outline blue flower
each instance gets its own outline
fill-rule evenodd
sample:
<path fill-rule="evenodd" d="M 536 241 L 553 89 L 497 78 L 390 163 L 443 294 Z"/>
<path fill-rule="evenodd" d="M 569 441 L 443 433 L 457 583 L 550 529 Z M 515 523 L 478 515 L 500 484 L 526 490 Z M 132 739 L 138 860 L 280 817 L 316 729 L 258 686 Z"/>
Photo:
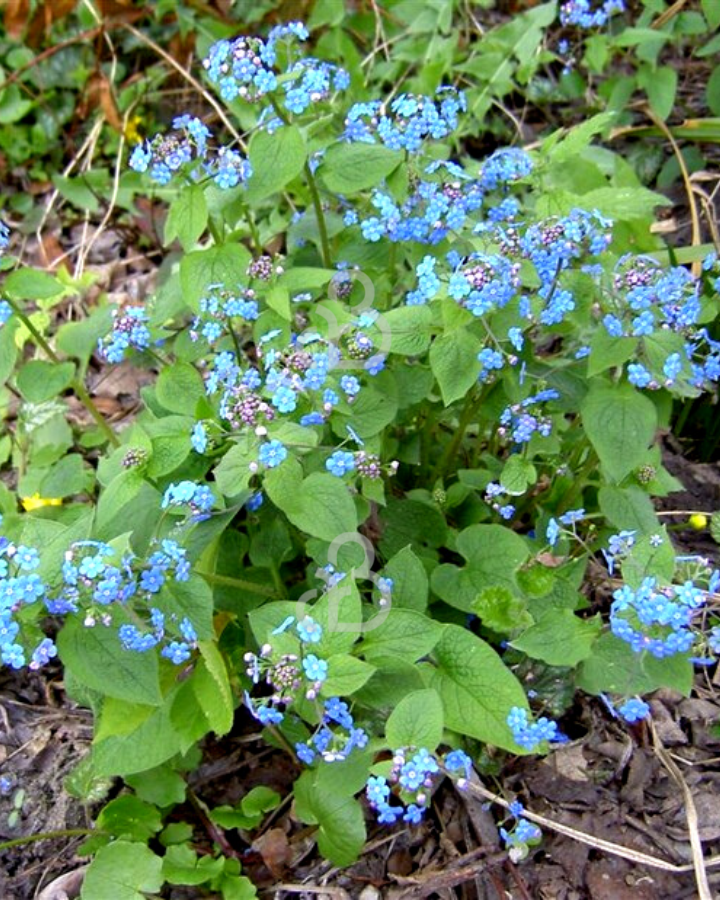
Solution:
<path fill-rule="evenodd" d="M 267 468 L 274 468 L 278 466 L 287 458 L 288 452 L 284 445 L 279 440 L 271 440 L 261 446 L 258 455 L 259 462 Z"/>
<path fill-rule="evenodd" d="M 202 422 L 197 422 L 194 427 L 191 436 L 191 445 L 196 452 L 200 454 L 204 454 L 208 445 L 208 440 L 206 428 Z"/>
<path fill-rule="evenodd" d="M 347 474 L 355 470 L 355 462 L 354 453 L 343 451 L 337 450 L 325 461 L 326 469 L 332 474 L 338 477 L 342 477 Z"/>
<path fill-rule="evenodd" d="M 318 643 L 322 637 L 322 628 L 311 616 L 305 616 L 302 620 L 297 623 L 296 628 L 299 636 L 302 641 L 306 643 Z"/>
<path fill-rule="evenodd" d="M 619 707 L 617 711 L 624 720 L 630 723 L 635 723 L 644 719 L 650 715 L 650 708 L 648 704 L 637 698 L 633 698 L 628 700 Z"/>
<path fill-rule="evenodd" d="M 322 682 L 327 678 L 328 670 L 328 662 L 319 658 L 313 654 L 310 654 L 304 658 L 302 663 L 303 669 L 308 680 L 315 682 Z"/>

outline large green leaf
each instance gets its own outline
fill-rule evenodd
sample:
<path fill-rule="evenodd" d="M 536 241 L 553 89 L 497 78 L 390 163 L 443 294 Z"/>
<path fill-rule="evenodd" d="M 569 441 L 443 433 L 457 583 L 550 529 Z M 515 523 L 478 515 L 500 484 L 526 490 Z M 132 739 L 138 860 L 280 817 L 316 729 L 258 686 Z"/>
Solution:
<path fill-rule="evenodd" d="M 307 151 L 302 133 L 296 126 L 286 126 L 271 135 L 265 131 L 256 131 L 249 145 L 249 157 L 253 171 L 247 187 L 247 197 L 249 202 L 254 203 L 278 192 L 302 172 L 307 156 Z"/>
<path fill-rule="evenodd" d="M 315 771 L 309 771 L 302 774 L 295 783 L 294 792 L 296 812 L 301 821 L 307 824 L 319 826 L 317 834 L 318 849 L 322 855 L 336 866 L 344 867 L 352 864 L 358 857 L 364 845 L 366 836 L 364 817 L 361 805 L 353 796 L 334 790 L 330 790 L 317 782 L 318 776 Z"/>
<path fill-rule="evenodd" d="M 527 707 L 527 700 L 521 684 L 489 645 L 464 628 L 449 624 L 434 652 L 437 667 L 430 683 L 441 696 L 445 713 L 445 725 L 455 731 L 508 750 L 519 752 L 506 721 L 511 707 Z"/>
<path fill-rule="evenodd" d="M 382 145 L 361 143 L 341 143 L 330 148 L 325 155 L 319 172 L 326 187 L 332 192 L 345 195 L 359 192 L 378 184 L 402 162 L 404 156 L 398 151 L 390 150 Z"/>
<path fill-rule="evenodd" d="M 476 382 L 481 367 L 477 357 L 482 345 L 470 331 L 457 330 L 437 338 L 432 344 L 429 356 L 432 370 L 438 382 L 445 406 L 464 396 Z"/>
<path fill-rule="evenodd" d="M 524 540 L 508 528 L 498 525 L 477 524 L 466 528 L 457 538 L 457 550 L 468 562 L 463 568 L 449 563 L 438 566 L 432 573 L 431 582 L 432 589 L 448 604 L 469 613 L 477 597 L 484 589 L 494 586 L 502 586 L 517 591 L 516 572 L 529 555 L 529 550 Z"/>
<path fill-rule="evenodd" d="M 643 461 L 657 428 L 657 413 L 653 402 L 627 383 L 613 386 L 605 385 L 593 387 L 582 403 L 581 412 L 584 429 L 608 474 L 614 481 L 619 482 Z"/>
<path fill-rule="evenodd" d="M 396 750 L 406 747 L 424 748 L 433 752 L 442 741 L 444 723 L 443 704 L 438 692 L 433 688 L 413 692 L 404 697 L 389 716 L 385 729 L 386 739 L 391 750 Z"/>
<path fill-rule="evenodd" d="M 590 656 L 592 648 L 601 628 L 601 623 L 598 616 L 588 619 L 581 619 L 569 609 L 549 609 L 539 620 L 511 642 L 512 646 L 527 654 L 530 658 L 541 660 L 552 666 L 572 667 Z"/>
<path fill-rule="evenodd" d="M 180 264 L 180 277 L 183 297 L 186 304 L 196 311 L 200 310 L 198 304 L 211 285 L 222 285 L 229 290 L 236 290 L 239 284 L 244 283 L 246 279 L 246 269 L 251 260 L 250 254 L 243 245 L 236 243 L 229 243 L 184 254 Z"/>
<path fill-rule="evenodd" d="M 162 871 L 162 860 L 157 856 L 143 843 L 116 841 L 99 849 L 84 877 L 81 895 L 82 900 L 145 900 L 147 893 L 156 893 L 161 889 L 164 882 Z"/>
<path fill-rule="evenodd" d="M 295 526 L 306 534 L 331 542 L 342 534 L 355 533 L 357 526 L 356 508 L 345 484 L 334 476 L 324 473 L 314 473 L 299 482 L 297 474 L 301 474 L 299 464 L 293 466 L 289 460 L 268 472 L 263 483 L 270 498 L 277 507 L 281 509 Z"/>
<path fill-rule="evenodd" d="M 184 250 L 189 251 L 206 229 L 208 220 L 208 209 L 204 189 L 198 184 L 191 184 L 183 187 L 177 197 L 171 202 L 165 224 L 164 242 L 167 247 L 174 239 L 178 238 Z"/>
<path fill-rule="evenodd" d="M 158 660 L 155 651 L 141 653 L 124 649 L 119 640 L 116 628 L 107 628 L 99 624 L 91 628 L 84 627 L 82 620 L 69 617 L 58 636 L 58 647 L 61 660 L 72 672 L 74 677 L 84 685 L 105 695 L 132 702 L 159 706 L 163 702 L 159 684 Z"/>

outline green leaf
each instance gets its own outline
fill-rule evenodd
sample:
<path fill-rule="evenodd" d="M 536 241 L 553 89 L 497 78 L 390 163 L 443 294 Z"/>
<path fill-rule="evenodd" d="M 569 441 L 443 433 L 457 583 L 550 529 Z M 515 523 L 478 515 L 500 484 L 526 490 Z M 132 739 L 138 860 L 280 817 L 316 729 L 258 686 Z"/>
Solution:
<path fill-rule="evenodd" d="M 67 389 L 72 382 L 75 375 L 75 365 L 71 362 L 54 363 L 41 360 L 30 360 L 17 372 L 16 383 L 19 391 L 27 401 L 34 403 L 42 403 L 55 397 Z"/>
<path fill-rule="evenodd" d="M 77 358 L 85 365 L 96 351 L 99 339 L 104 336 L 110 331 L 112 323 L 112 309 L 107 303 L 96 307 L 86 316 L 77 321 L 67 322 L 59 327 L 56 334 L 56 343 L 58 348 L 67 355 Z"/>
<path fill-rule="evenodd" d="M 658 531 L 660 526 L 652 502 L 647 494 L 638 485 L 633 485 L 623 488 L 611 485 L 605 485 L 600 490 L 598 495 L 600 510 L 611 525 L 620 530 L 635 530 L 644 535 Z"/>
<path fill-rule="evenodd" d="M 393 579 L 392 599 L 394 611 L 400 608 L 415 610 L 422 613 L 427 607 L 429 590 L 429 580 L 424 566 L 408 545 L 394 555 L 388 562 L 382 574 Z"/>
<path fill-rule="evenodd" d="M 434 688 L 409 693 L 395 708 L 388 719 L 385 730 L 386 739 L 391 750 L 395 750 L 406 747 L 423 748 L 433 752 L 442 741 L 444 725 L 443 702 Z"/>
<path fill-rule="evenodd" d="M 701 5 L 704 16 L 710 29 L 717 29 L 720 24 L 720 6 L 713 0 L 701 0 Z"/>
<path fill-rule="evenodd" d="M 40 494 L 44 497 L 66 497 L 81 493 L 88 486 L 88 477 L 91 473 L 90 469 L 85 466 L 83 458 L 80 454 L 68 454 L 53 465 L 49 472 L 42 480 L 40 487 Z"/>
<path fill-rule="evenodd" d="M 431 682 L 442 698 L 445 715 L 445 726 L 454 731 L 514 752 L 519 752 L 506 721 L 510 709 L 515 706 L 527 709 L 527 700 L 521 684 L 489 645 L 464 628 L 456 625 L 448 625 L 434 653 L 437 666 Z"/>
<path fill-rule="evenodd" d="M 476 382 L 481 366 L 476 356 L 482 345 L 470 331 L 457 330 L 434 339 L 429 354 L 431 368 L 438 382 L 445 406 L 464 396 Z"/>
<path fill-rule="evenodd" d="M 249 252 L 240 243 L 229 243 L 185 254 L 180 262 L 180 278 L 183 297 L 187 305 L 195 312 L 199 311 L 199 301 L 206 293 L 210 285 L 222 284 L 229 290 L 235 289 L 238 284 L 244 282 L 246 270 L 251 260 Z"/>
<path fill-rule="evenodd" d="M 29 268 L 20 268 L 10 273 L 4 281 L 3 290 L 8 297 L 14 300 L 45 300 L 56 296 L 65 290 L 64 285 L 54 277 L 42 271 Z"/>
<path fill-rule="evenodd" d="M 597 188 L 582 194 L 581 200 L 583 208 L 596 210 L 606 216 L 623 220 L 632 220 L 653 216 L 656 207 L 671 205 L 671 201 L 657 193 L 641 187 L 614 187 Z"/>
<path fill-rule="evenodd" d="M 82 900 L 145 900 L 145 893 L 154 893 L 160 890 L 164 882 L 162 871 L 162 860 L 151 851 L 145 844 L 122 841 L 117 841 L 99 849 L 85 874 L 81 894 Z"/>
<path fill-rule="evenodd" d="M 467 561 L 467 565 L 461 568 L 453 564 L 441 564 L 432 572 L 431 585 L 434 592 L 448 604 L 469 613 L 477 596 L 485 589 L 492 586 L 503 586 L 514 593 L 517 588 L 516 572 L 529 555 L 528 547 L 522 538 L 504 526 L 479 524 L 471 526 L 459 534 L 457 541 L 457 550 Z"/>
<path fill-rule="evenodd" d="M 172 365 L 162 368 L 155 386 L 156 396 L 159 403 L 171 412 L 194 417 L 197 404 L 200 400 L 205 398 L 205 390 L 202 378 L 194 366 L 183 362 L 176 362 Z"/>
<path fill-rule="evenodd" d="M 232 691 L 225 662 L 215 643 L 207 639 L 199 644 L 201 657 L 193 674 L 192 683 L 195 694 L 211 729 L 218 737 L 228 733 L 232 727 L 234 716 L 234 707 Z"/>
<path fill-rule="evenodd" d="M 433 318 L 431 310 L 426 306 L 404 306 L 392 310 L 382 315 L 381 321 L 384 328 L 388 329 L 391 337 L 390 349 L 391 353 L 406 356 L 421 356 L 430 346 L 432 322 Z"/>
<path fill-rule="evenodd" d="M 17 319 L 11 317 L 0 329 L 0 386 L 4 385 L 10 375 L 13 373 L 18 353 L 18 348 L 15 342 L 15 333 L 17 329 Z"/>
<path fill-rule="evenodd" d="M 132 788 L 140 799 L 159 807 L 168 807 L 184 802 L 186 793 L 186 783 L 180 774 L 168 766 L 160 766 L 141 773 L 130 775 L 125 778 L 126 783 Z"/>
<path fill-rule="evenodd" d="M 632 589 L 638 589 L 645 577 L 654 576 L 660 584 L 672 583 L 675 570 L 675 551 L 664 527 L 657 527 L 651 536 L 646 535 L 638 538 L 628 554 L 622 561 L 622 573 L 623 579 Z M 656 543 L 659 538 L 661 543 Z"/>
<path fill-rule="evenodd" d="M 592 388 L 580 406 L 584 429 L 598 455 L 603 466 L 614 481 L 619 482 L 643 461 L 657 428 L 657 413 L 653 402 L 626 383 L 612 387 L 603 385 Z"/>
<path fill-rule="evenodd" d="M 211 811 L 210 816 L 212 821 L 224 828 L 231 828 L 254 829 L 261 823 L 265 813 L 277 808 L 281 799 L 279 794 L 273 790 L 264 786 L 257 786 L 249 791 L 236 807 L 225 806 L 217 807 Z"/>
<path fill-rule="evenodd" d="M 321 640 L 315 646 L 316 653 L 321 657 L 326 658 L 338 653 L 345 653 L 349 652 L 362 632 L 363 619 L 361 600 L 354 577 L 348 576 L 324 593 L 310 611 L 311 616 L 321 625 L 323 632 Z"/>
<path fill-rule="evenodd" d="M 642 66 L 638 73 L 638 81 L 640 86 L 647 94 L 650 105 L 657 116 L 664 121 L 668 118 L 674 107 L 676 97 L 678 78 L 677 72 L 669 66 L 654 67 L 650 66 Z"/>
<path fill-rule="evenodd" d="M 472 605 L 472 609 L 478 616 L 484 626 L 501 634 L 509 634 L 533 623 L 527 611 L 527 604 L 525 600 L 514 595 L 508 588 L 500 586 L 486 588 L 480 592 Z"/>
<path fill-rule="evenodd" d="M 589 656 L 601 627 L 601 622 L 598 616 L 588 619 L 580 619 L 572 611 L 565 609 L 551 609 L 541 616 L 537 623 L 528 628 L 522 635 L 511 642 L 511 646 L 525 653 L 533 659 L 541 660 L 549 665 L 572 667 Z"/>
<path fill-rule="evenodd" d="M 429 654 L 440 639 L 443 625 L 415 610 L 398 608 L 394 604 L 382 625 L 364 634 L 361 646 L 361 651 L 367 660 L 374 662 L 376 658 L 392 657 L 405 659 L 410 662 L 414 662 Z M 395 588 L 393 588 L 393 604 L 395 601 Z"/>
<path fill-rule="evenodd" d="M 716 65 L 708 80 L 706 87 L 706 96 L 708 108 L 716 116 L 720 116 L 720 65 Z"/>
<path fill-rule="evenodd" d="M 295 125 L 282 127 L 272 135 L 263 130 L 256 131 L 249 144 L 249 157 L 253 173 L 247 184 L 247 198 L 249 203 L 254 203 L 278 192 L 302 172 L 307 156 L 307 151 L 304 139 L 299 129 Z"/>
<path fill-rule="evenodd" d="M 392 172 L 403 160 L 402 152 L 389 149 L 379 144 L 351 143 L 339 143 L 328 149 L 320 168 L 319 173 L 326 187 L 333 193 L 347 195 L 357 193 L 378 184 Z"/>
<path fill-rule="evenodd" d="M 358 857 L 365 843 L 366 834 L 363 810 L 359 802 L 352 797 L 326 788 L 317 783 L 318 775 L 313 771 L 306 771 L 295 783 L 294 792 L 296 813 L 300 820 L 306 824 L 319 826 L 317 834 L 318 849 L 323 856 L 336 866 L 343 867 L 351 865 Z"/>
<path fill-rule="evenodd" d="M 508 493 L 514 496 L 519 496 L 525 493 L 529 486 L 534 484 L 537 480 L 537 473 L 534 465 L 526 460 L 519 454 L 514 454 L 509 457 L 504 466 L 500 478 L 500 483 Z"/>
<path fill-rule="evenodd" d="M 199 857 L 197 853 L 185 844 L 169 846 L 163 858 L 163 878 L 171 884 L 192 886 L 202 884 L 217 877 L 222 873 L 225 863 L 223 858 L 213 858 L 209 856 Z"/>
<path fill-rule="evenodd" d="M 630 337 L 613 337 L 609 335 L 604 327 L 598 327 L 590 342 L 591 351 L 588 360 L 588 378 L 614 367 L 622 365 L 633 357 L 637 348 L 637 339 Z"/>
<path fill-rule="evenodd" d="M 66 620 L 57 640 L 60 658 L 65 666 L 72 670 L 74 677 L 84 685 L 105 695 L 140 704 L 161 705 L 162 699 L 159 683 L 158 662 L 155 652 L 139 653 L 124 649 L 117 635 L 117 628 L 107 628 L 99 624 L 91 628 L 86 628 L 79 619 L 71 618 Z"/>
<path fill-rule="evenodd" d="M 328 675 L 322 686 L 322 696 L 326 697 L 339 696 L 349 696 L 363 687 L 376 670 L 374 666 L 348 654 L 337 654 L 328 658 Z"/>
<path fill-rule="evenodd" d="M 357 516 L 355 506 L 345 484 L 334 476 L 324 473 L 312 473 L 298 485 L 295 478 L 285 479 L 283 470 L 289 472 L 288 464 L 284 463 L 266 474 L 264 485 L 272 502 L 285 513 L 292 524 L 306 534 L 331 542 L 341 534 L 355 533 L 357 526 Z"/>
<path fill-rule="evenodd" d="M 386 556 L 392 556 L 410 545 L 414 552 L 420 554 L 423 547 L 428 546 L 434 548 L 442 546 L 447 536 L 447 527 L 444 517 L 436 508 L 417 501 L 405 499 L 397 500 L 393 499 L 388 502 L 387 508 L 381 511 L 381 518 L 384 528 L 380 544 L 381 551 Z"/>
<path fill-rule="evenodd" d="M 157 708 L 140 707 L 111 699 L 104 701 L 100 724 L 104 725 L 109 710 L 114 710 L 115 727 L 107 730 L 117 733 L 109 733 L 99 741 L 97 737 L 92 752 L 93 767 L 99 776 L 127 776 L 159 766 L 180 752 L 182 748 L 182 737 L 171 721 L 169 701 Z M 120 725 L 128 730 L 118 732 Z M 137 716 L 137 712 L 142 713 L 144 717 Z M 187 706 L 183 712 L 187 716 Z"/>
<path fill-rule="evenodd" d="M 570 129 L 560 142 L 553 145 L 549 152 L 549 156 L 554 164 L 564 164 L 580 155 L 590 144 L 595 136 L 609 128 L 616 118 L 615 114 L 606 112 L 593 116 Z M 552 141 L 554 134 L 549 139 Z"/>
<path fill-rule="evenodd" d="M 190 251 L 207 227 L 208 219 L 208 209 L 204 190 L 199 184 L 190 184 L 182 187 L 179 194 L 170 204 L 165 224 L 164 239 L 165 246 L 169 246 L 176 237 L 185 251 Z"/>
<path fill-rule="evenodd" d="M 162 829 L 162 818 L 156 807 L 132 795 L 123 795 L 109 802 L 102 810 L 97 819 L 97 828 L 120 838 L 125 838 L 135 841 L 147 841 L 155 834 Z"/>
<path fill-rule="evenodd" d="M 646 652 L 637 653 L 624 641 L 610 633 L 605 633 L 595 642 L 591 656 L 582 663 L 577 676 L 577 686 L 591 695 L 609 691 L 623 696 L 648 693 L 663 687 L 669 687 L 689 697 L 693 681 L 693 667 L 686 654 L 679 654 L 659 660 Z"/>
<path fill-rule="evenodd" d="M 248 487 L 252 474 L 249 468 L 250 463 L 257 461 L 258 448 L 256 440 L 248 440 L 245 436 L 241 436 L 239 442 L 231 447 L 214 470 L 213 475 L 218 488 L 225 497 L 235 497 Z"/>

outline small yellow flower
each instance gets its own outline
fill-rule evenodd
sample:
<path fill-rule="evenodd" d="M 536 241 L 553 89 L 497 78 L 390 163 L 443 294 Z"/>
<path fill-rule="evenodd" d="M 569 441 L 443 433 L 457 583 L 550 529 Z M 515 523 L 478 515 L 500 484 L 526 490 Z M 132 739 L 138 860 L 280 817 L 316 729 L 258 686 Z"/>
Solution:
<path fill-rule="evenodd" d="M 697 513 L 690 516 L 688 521 L 691 527 L 696 530 L 700 531 L 706 528 L 708 523 L 708 519 L 706 515 Z"/>
<path fill-rule="evenodd" d="M 133 116 L 128 120 L 124 130 L 124 134 L 129 143 L 134 144 L 140 143 L 143 139 L 142 135 L 137 127 L 142 123 L 142 116 Z"/>
<path fill-rule="evenodd" d="M 31 496 L 21 498 L 21 503 L 24 510 L 29 512 L 46 506 L 61 506 L 63 502 L 61 498 L 41 498 L 39 493 L 36 493 Z"/>

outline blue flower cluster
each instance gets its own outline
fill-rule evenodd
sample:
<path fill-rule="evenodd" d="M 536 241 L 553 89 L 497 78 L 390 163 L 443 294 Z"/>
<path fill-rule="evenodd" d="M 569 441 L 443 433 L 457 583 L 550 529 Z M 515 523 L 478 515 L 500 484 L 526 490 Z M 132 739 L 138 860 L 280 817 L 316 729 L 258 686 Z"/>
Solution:
<path fill-rule="evenodd" d="M 242 288 L 236 291 L 228 291 L 221 285 L 210 285 L 206 296 L 202 297 L 199 302 L 200 314 L 193 319 L 189 335 L 194 342 L 201 338 L 212 346 L 226 334 L 232 334 L 233 320 L 239 319 L 249 323 L 259 317 L 259 308 L 255 292 L 252 288 Z"/>
<path fill-rule="evenodd" d="M 239 98 L 256 103 L 268 94 L 282 89 L 282 99 L 288 113 L 301 114 L 311 105 L 327 100 L 333 92 L 346 90 L 350 81 L 348 73 L 337 65 L 309 57 L 290 63 L 283 72 L 278 65 L 278 51 L 280 42 L 308 40 L 308 29 L 299 21 L 272 28 L 266 41 L 256 37 L 240 36 L 231 40 L 223 39 L 212 45 L 203 63 L 208 78 L 227 103 Z M 284 123 L 279 117 L 262 120 L 265 127 L 272 132 Z M 268 106 L 267 113 L 272 117 L 272 109 Z"/>
<path fill-rule="evenodd" d="M 311 765 L 319 758 L 328 763 L 346 760 L 354 750 L 364 749 L 368 742 L 368 736 L 364 729 L 357 727 L 346 703 L 339 698 L 333 697 L 324 702 L 321 720 L 311 737 L 306 741 L 296 743 L 295 748 L 298 759 L 306 765 Z"/>
<path fill-rule="evenodd" d="M 420 824 L 429 805 L 434 784 L 446 773 L 455 779 L 461 788 L 471 776 L 472 760 L 462 750 L 454 750 L 441 757 L 425 748 L 400 748 L 393 753 L 392 768 L 387 777 L 370 776 L 367 782 L 365 792 L 369 804 L 376 814 L 379 824 L 392 825 L 401 820 L 413 825 Z"/>
<path fill-rule="evenodd" d="M 252 715 L 264 726 L 277 725 L 284 721 L 289 708 L 297 700 L 315 700 L 328 676 L 328 661 L 309 651 L 322 640 L 323 629 L 310 615 L 298 621 L 294 616 L 289 616 L 273 632 L 273 636 L 289 632 L 298 638 L 298 652 L 285 652 L 278 656 L 269 642 L 260 649 L 259 654 L 249 653 L 245 654 L 246 672 L 255 686 L 262 681 L 271 690 L 271 694 L 256 702 L 249 692 L 245 692 L 245 702 Z M 363 729 L 356 726 L 347 704 L 338 697 L 332 697 L 324 701 L 319 721 L 312 735 L 304 741 L 297 742 L 295 748 L 299 760 L 309 766 L 318 759 L 330 763 L 345 760 L 355 750 L 363 749 L 368 744 L 368 735 Z"/>
<path fill-rule="evenodd" d="M 404 150 L 410 153 L 418 152 L 427 138 L 438 140 L 445 138 L 457 128 L 459 112 L 466 110 L 467 105 L 464 93 L 451 86 L 440 86 L 433 97 L 403 93 L 394 98 L 388 108 L 380 101 L 355 103 L 348 112 L 345 122 L 344 138 L 349 142 L 381 143 L 393 150 Z"/>
<path fill-rule="evenodd" d="M 515 505 L 505 502 L 498 499 L 506 497 L 509 493 L 502 485 L 496 482 L 491 482 L 486 485 L 483 499 L 493 509 L 505 520 L 509 520 L 515 515 Z"/>
<path fill-rule="evenodd" d="M 498 431 L 499 437 L 509 437 L 512 442 L 516 444 L 528 443 L 535 433 L 542 437 L 548 437 L 552 430 L 552 417 L 543 414 L 543 407 L 545 403 L 559 398 L 559 392 L 553 389 L 546 389 L 526 398 L 519 403 L 506 407 L 499 419 L 500 425 Z"/>
<path fill-rule="evenodd" d="M 533 171 L 533 161 L 529 154 L 520 148 L 501 148 L 493 153 L 480 167 L 479 182 L 483 191 L 491 191 L 503 186 L 503 188 L 528 176 Z"/>
<path fill-rule="evenodd" d="M 480 209 L 483 203 L 483 194 L 479 182 L 468 175 L 463 168 L 453 162 L 437 161 L 430 164 L 425 171 L 427 177 L 418 179 L 402 203 L 385 190 L 374 190 L 370 200 L 377 214 L 364 219 L 361 223 L 361 229 L 364 239 L 374 243 L 384 237 L 393 242 L 414 242 L 434 245 L 445 239 L 450 233 L 459 231 L 471 214 Z M 346 224 L 352 224 L 354 219 L 346 220 Z"/>
<path fill-rule="evenodd" d="M 559 16 L 561 24 L 567 26 L 575 26 L 586 29 L 601 27 L 605 25 L 613 14 L 625 11 L 625 0 L 568 0 L 561 6 Z"/>
<path fill-rule="evenodd" d="M 524 817 L 524 808 L 519 801 L 515 801 L 509 805 L 509 810 L 515 821 L 510 831 L 504 827 L 499 827 L 499 833 L 509 851 L 510 861 L 517 862 L 527 856 L 529 847 L 538 843 L 542 835 L 540 828 Z"/>
<path fill-rule="evenodd" d="M 163 510 L 175 507 L 188 507 L 191 513 L 190 522 L 200 522 L 210 517 L 210 513 L 215 501 L 214 495 L 208 485 L 187 480 L 177 483 L 170 484 L 163 495 L 161 506 Z"/>
<path fill-rule="evenodd" d="M 636 359 L 629 362 L 626 369 L 629 382 L 640 388 L 657 389 L 678 384 L 683 393 L 690 394 L 713 388 L 720 379 L 720 345 L 700 323 L 702 309 L 700 295 L 703 279 L 696 279 L 691 272 L 680 266 L 665 268 L 652 258 L 625 256 L 618 262 L 610 284 L 601 291 L 602 324 L 611 337 L 632 337 L 637 339 Z M 666 341 L 667 332 L 674 332 L 685 338 L 682 353 L 671 349 L 664 358 L 659 358 L 655 344 Z M 711 270 L 714 264 L 712 255 L 704 261 L 704 272 Z M 650 338 L 657 338 L 650 351 Z"/>
<path fill-rule="evenodd" d="M 30 652 L 27 648 L 37 630 L 23 610 L 41 603 L 47 615 L 82 615 L 85 628 L 117 626 L 120 643 L 128 650 L 145 651 L 162 644 L 161 654 L 177 664 L 188 659 L 197 639 L 194 627 L 188 618 L 165 613 L 151 605 L 151 600 L 169 580 L 186 581 L 191 575 L 185 549 L 173 541 L 164 539 L 145 561 L 126 553 L 120 560 L 115 550 L 106 543 L 88 540 L 73 543 L 67 551 L 62 566 L 60 587 L 46 583 L 37 572 L 41 561 L 37 548 L 14 544 L 5 537 L 0 537 L 0 657 L 3 663 L 17 669 L 26 666 L 37 670 L 58 653 L 52 640 L 45 636 Z M 132 599 L 137 621 L 147 617 L 147 625 L 128 624 L 125 611 Z"/>
<path fill-rule="evenodd" d="M 8 320 L 13 312 L 12 308 L 8 302 L 0 299 L 0 329 Z"/>
<path fill-rule="evenodd" d="M 158 184 L 167 185 L 178 172 L 185 171 L 194 181 L 208 175 L 220 189 L 229 189 L 247 181 L 252 174 L 251 164 L 243 155 L 229 147 L 222 146 L 214 152 L 208 145 L 213 136 L 209 129 L 198 118 L 183 114 L 173 120 L 173 131 L 168 134 L 160 134 L 137 145 L 130 156 L 129 166 L 136 171 L 148 173 L 149 177 Z M 182 169 L 192 162 L 196 165 Z"/>
<path fill-rule="evenodd" d="M 613 601 L 610 612 L 610 622 L 612 633 L 629 644 L 635 652 L 647 651 L 657 658 L 663 658 L 690 651 L 695 643 L 696 635 L 693 629 L 693 621 L 707 600 L 707 592 L 690 581 L 680 585 L 658 586 L 657 579 L 650 576 L 645 578 L 636 590 L 625 584 L 613 593 Z"/>
<path fill-rule="evenodd" d="M 637 697 L 628 699 L 617 707 L 606 695 L 601 693 L 600 697 L 606 707 L 613 717 L 620 717 L 630 724 L 634 724 L 647 718 L 650 716 L 650 707 L 646 702 Z"/>
<path fill-rule="evenodd" d="M 3 255 L 9 246 L 10 240 L 10 229 L 4 221 L 0 220 L 0 258 Z"/>
<path fill-rule="evenodd" d="M 536 722 L 530 722 L 527 709 L 519 707 L 513 707 L 507 717 L 507 723 L 511 730 L 515 741 L 518 745 L 529 751 L 535 750 L 545 742 L 563 742 L 568 739 L 559 731 L 557 723 L 544 716 L 539 718 Z"/>
<path fill-rule="evenodd" d="M 115 310 L 112 330 L 109 334 L 99 340 L 98 347 L 100 353 L 109 363 L 121 363 L 131 348 L 141 351 L 148 349 L 151 343 L 151 337 L 147 324 L 149 318 L 145 308 L 137 306 L 131 306 L 126 308 L 121 312 Z"/>

